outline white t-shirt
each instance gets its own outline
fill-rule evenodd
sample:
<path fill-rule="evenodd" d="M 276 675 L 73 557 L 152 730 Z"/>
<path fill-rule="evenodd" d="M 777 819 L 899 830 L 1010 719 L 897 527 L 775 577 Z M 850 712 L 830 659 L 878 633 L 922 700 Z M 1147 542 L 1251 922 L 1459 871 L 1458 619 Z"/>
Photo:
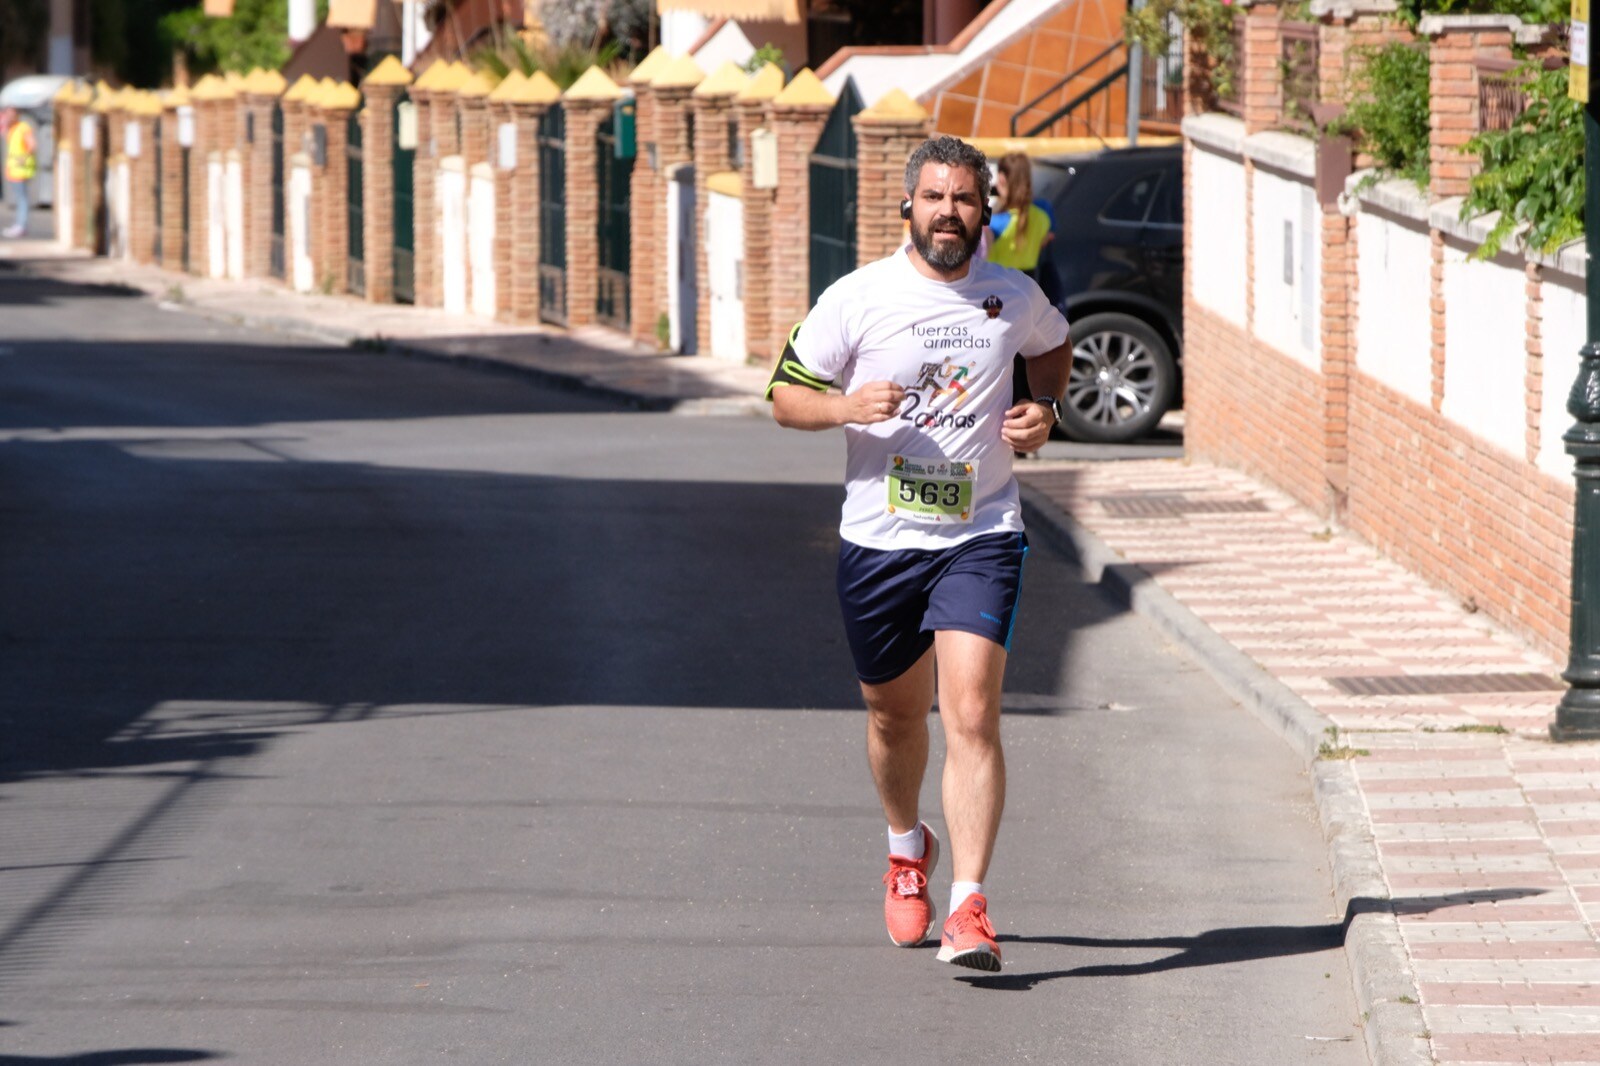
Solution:
<path fill-rule="evenodd" d="M 895 418 L 868 425 L 847 425 L 847 491 L 840 528 L 841 537 L 855 544 L 882 550 L 945 548 L 979 535 L 1022 529 L 1019 495 L 1012 471 L 1012 449 L 1000 439 L 1004 413 L 1012 404 L 1013 355 L 1036 356 L 1057 348 L 1068 339 L 1068 323 L 1032 280 L 1019 271 L 974 258 L 964 279 L 946 283 L 919 274 L 905 249 L 846 275 L 825 291 L 800 328 L 793 347 L 806 368 L 849 393 L 872 381 L 894 381 L 908 392 Z"/>

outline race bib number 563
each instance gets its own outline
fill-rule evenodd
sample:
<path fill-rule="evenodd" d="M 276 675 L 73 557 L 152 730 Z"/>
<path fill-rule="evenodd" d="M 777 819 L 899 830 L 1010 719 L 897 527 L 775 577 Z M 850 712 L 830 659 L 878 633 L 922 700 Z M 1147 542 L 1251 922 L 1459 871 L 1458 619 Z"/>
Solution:
<path fill-rule="evenodd" d="M 967 523 L 972 520 L 973 500 L 977 466 L 976 462 L 918 458 L 896 455 L 890 457 L 886 471 L 887 512 L 904 520 L 934 523 Z"/>

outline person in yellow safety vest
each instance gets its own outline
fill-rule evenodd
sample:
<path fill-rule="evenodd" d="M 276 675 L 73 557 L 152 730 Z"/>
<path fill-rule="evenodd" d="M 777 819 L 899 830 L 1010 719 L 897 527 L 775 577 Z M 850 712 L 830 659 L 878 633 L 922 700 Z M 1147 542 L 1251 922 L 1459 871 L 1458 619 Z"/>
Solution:
<path fill-rule="evenodd" d="M 1021 270 L 1037 282 L 1042 249 L 1053 239 L 1053 220 L 1046 208 L 1033 200 L 1031 161 L 1025 153 L 1011 152 L 999 159 L 993 189 L 996 205 L 989 222 L 993 237 L 987 257 L 991 262 Z M 1013 379 L 1015 398 L 1034 395 L 1028 389 L 1026 361 L 1019 355 L 1015 358 Z"/>
<path fill-rule="evenodd" d="M 5 151 L 4 166 L 4 178 L 10 195 L 15 205 L 13 225 L 3 231 L 4 237 L 13 238 L 24 236 L 27 227 L 29 204 L 29 185 L 37 170 L 36 140 L 32 124 L 12 107 L 0 111 L 0 133 L 4 138 Z"/>
<path fill-rule="evenodd" d="M 998 164 L 994 188 L 997 205 L 989 224 L 995 235 L 988 257 L 992 262 L 1022 270 L 1036 279 L 1041 254 L 1044 247 L 1052 238 L 1053 221 L 1047 209 L 1033 200 L 1031 162 L 1028 156 L 1018 151 L 1002 156 Z"/>

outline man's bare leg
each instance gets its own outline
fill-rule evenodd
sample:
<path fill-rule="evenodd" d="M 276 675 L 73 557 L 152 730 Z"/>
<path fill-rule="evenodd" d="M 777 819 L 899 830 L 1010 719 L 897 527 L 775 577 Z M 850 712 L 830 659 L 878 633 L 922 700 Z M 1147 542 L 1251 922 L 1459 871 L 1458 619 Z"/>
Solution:
<path fill-rule="evenodd" d="M 908 833 L 918 825 L 919 795 L 928 759 L 929 746 L 927 721 L 934 695 L 934 652 L 932 648 L 904 673 L 886 683 L 861 686 L 868 711 L 868 760 L 888 824 L 895 833 Z"/>
<path fill-rule="evenodd" d="M 953 630 L 936 632 L 937 673 L 941 721 L 948 744 L 942 782 L 944 815 L 950 839 L 954 881 L 982 883 L 991 858 L 1004 806 L 1006 777 L 1000 734 L 1000 699 L 1007 654 L 1003 646 L 975 634 Z"/>

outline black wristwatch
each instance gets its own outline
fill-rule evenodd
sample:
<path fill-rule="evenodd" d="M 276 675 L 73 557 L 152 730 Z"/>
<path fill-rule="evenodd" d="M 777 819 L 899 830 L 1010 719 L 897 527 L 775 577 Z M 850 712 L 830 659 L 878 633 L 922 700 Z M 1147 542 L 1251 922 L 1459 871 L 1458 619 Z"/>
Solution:
<path fill-rule="evenodd" d="M 1062 421 L 1061 412 L 1058 401 L 1053 396 L 1038 396 L 1033 399 L 1033 402 L 1045 406 L 1052 414 L 1055 424 L 1059 425 Z"/>

